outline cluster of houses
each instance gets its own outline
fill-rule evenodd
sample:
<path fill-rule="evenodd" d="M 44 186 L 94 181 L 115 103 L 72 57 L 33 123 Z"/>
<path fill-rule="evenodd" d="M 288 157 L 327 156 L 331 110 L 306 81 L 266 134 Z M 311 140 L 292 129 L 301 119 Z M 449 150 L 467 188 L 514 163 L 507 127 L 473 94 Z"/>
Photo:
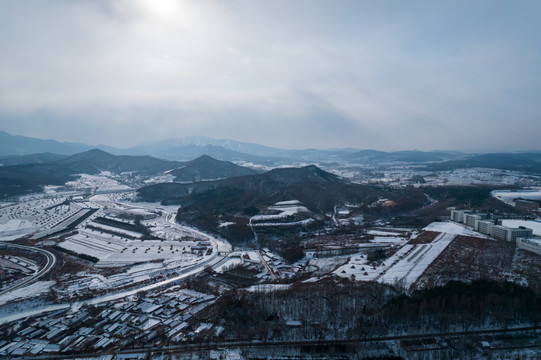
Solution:
<path fill-rule="evenodd" d="M 27 321 L 21 321 L 11 325 L 12 335 L 0 340 L 0 356 L 12 356 L 58 354 L 67 354 L 79 352 L 102 352 L 117 348 L 126 348 L 140 343 L 160 345 L 164 337 L 171 342 L 177 342 L 214 331 L 214 335 L 219 335 L 224 329 L 208 323 L 199 324 L 191 317 L 216 300 L 215 296 L 196 292 L 179 291 L 144 297 L 138 297 L 115 304 L 107 303 L 79 309 L 75 312 L 69 310 L 58 310 Z"/>
<path fill-rule="evenodd" d="M 534 238 L 532 229 L 522 226 L 514 228 L 499 224 L 498 221 L 493 219 L 492 214 L 474 212 L 473 210 L 451 210 L 451 220 L 455 222 L 465 224 L 478 232 L 489 236 L 498 240 L 507 241 L 516 243 L 519 248 L 533 252 L 537 254 L 541 255 L 541 239 Z"/>

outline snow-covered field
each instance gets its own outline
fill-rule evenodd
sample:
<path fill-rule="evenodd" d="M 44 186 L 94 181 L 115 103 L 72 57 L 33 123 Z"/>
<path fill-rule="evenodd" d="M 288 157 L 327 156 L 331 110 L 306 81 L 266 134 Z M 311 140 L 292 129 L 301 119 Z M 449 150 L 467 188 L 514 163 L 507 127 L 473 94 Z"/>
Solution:
<path fill-rule="evenodd" d="M 421 276 L 424 271 L 451 242 L 454 239 L 456 235 L 451 233 L 450 234 L 442 233 L 431 244 L 414 245 L 410 252 L 385 271 L 379 279 L 378 281 L 384 283 L 398 283 L 402 286 L 407 289 Z"/>
<path fill-rule="evenodd" d="M 15 290 L 1 296 L 0 297 L 0 306 L 8 302 L 21 299 L 35 297 L 49 292 L 51 286 L 52 286 L 57 282 L 53 281 L 39 281 L 35 283 L 23 288 Z"/>
<path fill-rule="evenodd" d="M 424 228 L 423 230 L 459 235 L 471 236 L 478 237 L 482 237 L 482 235 L 476 232 L 470 230 L 459 224 L 452 222 L 433 222 Z"/>
<path fill-rule="evenodd" d="M 257 251 L 243 251 L 241 252 L 236 252 L 232 253 L 215 267 L 214 266 L 214 271 L 221 273 L 235 266 L 236 265 L 245 263 L 247 259 L 251 262 L 260 262 L 260 258 Z"/>
<path fill-rule="evenodd" d="M 112 174 L 108 172 L 102 172 L 101 174 L 97 175 L 81 174 L 77 180 L 71 181 L 66 183 L 66 187 L 71 188 L 79 189 L 84 188 L 90 188 L 94 189 L 99 192 L 107 192 L 128 191 L 132 189 L 128 186 L 120 183 L 116 180 L 112 178 Z"/>
<path fill-rule="evenodd" d="M 271 292 L 283 290 L 288 290 L 291 286 L 291 284 L 257 284 L 259 285 L 255 285 L 242 289 L 249 292 Z"/>
<path fill-rule="evenodd" d="M 85 214 L 91 215 L 57 240 L 49 239 L 46 245 L 57 245 L 74 253 L 92 256 L 98 260 L 93 269 L 76 273 L 66 273 L 61 275 L 58 291 L 65 296 L 72 297 L 97 291 L 107 291 L 142 283 L 152 286 L 157 283 L 184 277 L 202 270 L 206 264 L 212 265 L 221 259 L 217 252 L 226 253 L 231 251 L 231 246 L 226 242 L 212 237 L 197 230 L 176 223 L 174 219 L 179 206 L 164 206 L 157 203 L 132 203 L 133 194 L 122 178 L 111 174 L 103 173 L 97 176 L 85 175 L 63 187 L 49 187 L 45 193 L 23 196 L 16 202 L 0 204 L 0 239 L 7 240 L 9 234 L 14 239 L 27 234 L 35 238 L 62 230 Z M 14 291 L 0 299 L 0 304 L 11 301 L 23 296 L 36 296 L 47 292 L 53 282 L 39 282 L 21 290 Z M 114 222 L 104 224 L 94 221 L 98 216 L 124 223 L 136 224 L 133 219 L 137 215 L 143 216 L 142 224 L 149 230 L 147 235 L 154 240 L 142 240 L 143 233 L 122 224 L 116 226 Z M 99 268 L 119 268 L 114 272 Z"/>
<path fill-rule="evenodd" d="M 66 198 L 58 196 L 48 197 L 42 193 L 32 197 L 27 197 L 26 201 L 22 201 L 18 203 L 8 203 L 0 209 L 0 239 L 5 240 L 13 240 L 23 236 L 27 236 L 40 230 L 50 228 L 59 222 L 63 221 L 68 217 L 74 214 L 78 209 L 70 209 L 69 207 L 60 205 Z"/>
<path fill-rule="evenodd" d="M 362 281 L 378 281 L 382 283 L 395 284 L 399 284 L 407 289 L 419 278 L 426 269 L 441 253 L 453 240 L 458 235 L 471 235 L 471 231 L 451 223 L 440 223 L 436 222 L 431 224 L 424 229 L 427 230 L 441 232 L 430 244 L 406 244 L 401 246 L 395 254 L 385 260 L 379 265 L 371 265 L 362 252 L 352 255 L 349 261 L 334 271 L 336 275 Z M 398 245 L 404 244 L 407 239 L 399 237 L 377 237 L 374 240 L 378 242 L 394 240 Z"/>
<path fill-rule="evenodd" d="M 297 200 L 289 200 L 275 203 L 273 206 L 268 207 L 268 214 L 256 215 L 250 218 L 250 226 L 255 227 L 289 226 L 307 225 L 313 222 L 315 219 L 309 218 L 293 221 L 284 221 L 298 213 L 309 213 L 310 211 Z"/>
<path fill-rule="evenodd" d="M 386 244 L 402 244 L 406 243 L 409 239 L 403 237 L 399 237 L 385 236 L 387 237 L 381 236 L 377 236 L 373 238 L 375 239 L 370 240 L 371 243 Z"/>
<path fill-rule="evenodd" d="M 99 234 L 85 230 L 81 230 L 80 233 L 69 237 L 66 241 L 59 243 L 60 247 L 76 252 L 78 254 L 87 254 L 100 260 L 96 265 L 102 267 L 110 267 L 123 266 L 140 262 L 147 262 L 160 260 L 170 262 L 184 262 L 188 263 L 192 262 L 200 256 L 191 253 L 191 248 L 197 245 L 197 242 L 191 241 L 173 241 L 151 240 L 130 240 L 107 234 Z"/>
<path fill-rule="evenodd" d="M 230 269 L 236 265 L 244 263 L 241 257 L 229 257 L 226 261 L 219 266 L 214 269 L 215 271 L 219 273 L 223 273 L 225 271 Z"/>
<path fill-rule="evenodd" d="M 518 191 L 508 190 L 496 190 L 491 192 L 492 196 L 498 199 L 507 203 L 513 203 L 513 199 L 520 198 L 530 200 L 541 200 L 541 189 L 533 189 L 531 190 L 522 190 Z"/>
<path fill-rule="evenodd" d="M 402 232 L 404 231 L 394 230 L 394 231 L 390 229 L 388 230 L 376 230 L 372 229 L 367 231 L 367 234 L 371 235 L 380 236 L 392 236 L 400 234 L 404 233 Z"/>
<path fill-rule="evenodd" d="M 302 212 L 310 212 L 307 208 L 301 205 L 299 201 L 295 200 L 290 200 L 288 201 L 277 202 L 274 206 L 271 206 L 267 209 L 271 212 L 278 212 L 275 214 L 270 214 L 256 215 L 251 218 L 249 222 L 267 221 L 280 220 L 296 214 Z"/>

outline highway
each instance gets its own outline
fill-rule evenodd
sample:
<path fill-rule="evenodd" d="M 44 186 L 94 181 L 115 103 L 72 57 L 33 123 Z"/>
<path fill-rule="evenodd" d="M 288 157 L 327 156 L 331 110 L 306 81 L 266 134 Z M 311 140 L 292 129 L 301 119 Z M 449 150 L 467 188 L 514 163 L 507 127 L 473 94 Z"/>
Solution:
<path fill-rule="evenodd" d="M 4 246 L 13 248 L 26 250 L 28 251 L 37 252 L 45 256 L 47 261 L 44 267 L 28 278 L 26 278 L 19 282 L 15 284 L 11 287 L 0 292 L 0 296 L 4 295 L 12 291 L 23 288 L 36 282 L 42 277 L 49 272 L 56 263 L 56 258 L 54 254 L 46 250 L 36 247 L 20 245 L 6 242 L 2 242 Z"/>

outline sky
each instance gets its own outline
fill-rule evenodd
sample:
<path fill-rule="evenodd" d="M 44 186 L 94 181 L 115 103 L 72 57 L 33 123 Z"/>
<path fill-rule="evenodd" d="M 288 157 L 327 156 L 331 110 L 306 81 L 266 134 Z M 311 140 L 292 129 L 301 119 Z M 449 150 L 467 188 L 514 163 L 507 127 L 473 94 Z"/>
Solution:
<path fill-rule="evenodd" d="M 201 135 L 293 149 L 348 147 L 389 151 L 411 149 L 423 150 L 498 151 L 539 150 L 541 130 L 541 1 L 458 1 L 264 0 L 259 1 L 181 0 L 0 0 L 0 129 L 15 135 L 125 147 L 165 139 Z"/>

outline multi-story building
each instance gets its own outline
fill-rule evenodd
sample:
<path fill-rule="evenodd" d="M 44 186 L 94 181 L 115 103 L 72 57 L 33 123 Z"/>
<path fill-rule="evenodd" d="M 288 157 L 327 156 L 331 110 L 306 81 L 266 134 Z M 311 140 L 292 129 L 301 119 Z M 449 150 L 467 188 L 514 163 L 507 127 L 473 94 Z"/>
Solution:
<path fill-rule="evenodd" d="M 464 215 L 472 213 L 472 210 L 451 210 L 451 220 L 456 222 L 463 223 L 464 223 Z"/>
<path fill-rule="evenodd" d="M 477 222 L 480 221 L 488 219 L 488 214 L 482 213 L 475 213 L 473 214 L 469 213 L 465 213 L 464 216 L 464 222 L 466 225 L 471 227 L 477 230 Z"/>
<path fill-rule="evenodd" d="M 519 238 L 531 238 L 533 235 L 533 230 L 522 226 L 518 228 L 510 228 L 505 226 L 499 225 L 492 226 L 492 231 L 491 236 L 499 240 L 503 240 L 507 241 L 514 242 Z"/>
<path fill-rule="evenodd" d="M 509 228 L 509 230 L 507 234 L 507 239 L 505 240 L 514 242 L 519 238 L 531 238 L 533 235 L 533 230 L 529 228 L 523 227 L 525 226 L 521 226 L 518 228 Z"/>
<path fill-rule="evenodd" d="M 530 238 L 534 235 L 532 229 L 521 226 L 517 228 L 512 228 L 501 225 L 495 225 L 493 221 L 487 219 L 492 219 L 492 214 L 478 213 L 474 213 L 470 210 L 451 210 L 451 220 L 463 223 L 481 233 L 491 236 L 496 239 L 501 240 L 514 242 L 519 238 Z"/>
<path fill-rule="evenodd" d="M 476 222 L 476 230 L 481 233 L 487 235 L 491 235 L 492 233 L 492 228 L 494 225 L 493 221 L 489 220 L 481 220 Z"/>
<path fill-rule="evenodd" d="M 507 235 L 509 228 L 505 226 L 499 225 L 494 225 L 493 227 L 492 225 L 491 233 L 490 235 L 494 238 L 500 240 L 505 240 L 507 239 Z"/>

